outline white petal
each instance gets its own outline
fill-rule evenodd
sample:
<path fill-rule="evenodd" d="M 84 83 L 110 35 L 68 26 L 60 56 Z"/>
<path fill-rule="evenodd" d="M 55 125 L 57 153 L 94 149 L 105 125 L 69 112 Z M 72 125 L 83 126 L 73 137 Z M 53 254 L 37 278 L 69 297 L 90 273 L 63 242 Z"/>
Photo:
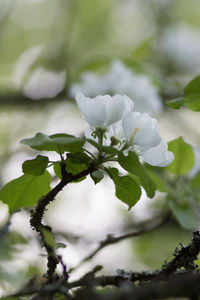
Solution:
<path fill-rule="evenodd" d="M 158 126 L 157 121 L 156 119 L 152 118 L 147 114 L 144 114 L 136 112 L 130 112 L 125 115 L 125 116 L 123 120 L 123 128 L 126 138 L 135 145 L 138 145 L 144 149 L 148 149 L 157 146 L 161 141 L 162 140 L 160 135 Z"/>
<path fill-rule="evenodd" d="M 78 106 L 82 114 L 84 119 L 92 126 L 102 128 L 106 127 L 105 124 L 105 105 L 100 101 L 98 101 L 97 97 L 92 99 L 93 98 L 85 97 L 82 93 L 78 93 L 75 98 Z"/>
<path fill-rule="evenodd" d="M 173 153 L 169 151 L 168 152 L 168 147 L 166 143 L 163 140 L 159 145 L 148 150 L 143 152 L 142 150 L 140 154 L 144 161 L 148 163 L 153 166 L 155 166 L 164 167 L 168 165 L 173 161 L 174 157 Z"/>
<path fill-rule="evenodd" d="M 85 97 L 82 93 L 78 93 L 75 98 L 78 106 L 85 120 L 92 126 L 100 128 L 107 128 L 107 126 L 111 125 L 121 120 L 124 115 L 130 110 L 133 109 L 133 101 L 125 95 L 124 96 L 120 95 L 116 95 L 112 97 L 108 95 L 100 96 L 93 98 Z"/>
<path fill-rule="evenodd" d="M 133 102 L 130 98 L 125 95 L 115 95 L 115 96 L 108 98 L 106 102 L 105 101 L 106 109 L 106 113 L 107 119 L 106 121 L 107 125 L 110 125 L 122 119 L 125 114 L 133 109 Z"/>

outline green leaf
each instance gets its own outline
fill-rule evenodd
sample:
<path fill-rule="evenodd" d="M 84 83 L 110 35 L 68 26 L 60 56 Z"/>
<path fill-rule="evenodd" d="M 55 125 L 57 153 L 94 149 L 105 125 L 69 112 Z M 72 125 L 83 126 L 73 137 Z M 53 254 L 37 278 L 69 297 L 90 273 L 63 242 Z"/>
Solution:
<path fill-rule="evenodd" d="M 200 75 L 199 75 L 196 77 L 191 81 L 189 83 L 184 89 L 185 94 L 187 95 L 191 94 L 195 94 L 199 93 L 200 95 Z"/>
<path fill-rule="evenodd" d="M 189 83 L 185 88 L 184 90 L 185 94 L 184 96 L 173 100 L 167 101 L 168 106 L 172 108 L 176 109 L 183 105 L 184 105 L 193 110 L 194 111 L 200 111 L 200 75 L 199 75 L 190 82 Z"/>
<path fill-rule="evenodd" d="M 23 169 L 24 174 L 27 174 L 39 176 L 43 174 L 45 171 L 49 161 L 48 157 L 44 156 L 42 156 L 38 155 L 35 159 L 32 160 L 28 160 L 24 162 L 22 166 L 22 171 Z"/>
<path fill-rule="evenodd" d="M 79 138 L 66 134 L 57 134 L 51 135 L 49 136 L 42 133 L 38 133 L 33 137 L 34 138 L 24 139 L 20 142 L 29 146 L 34 149 L 42 151 L 44 150 L 47 151 L 57 151 L 55 152 L 60 153 L 69 152 L 74 153 L 78 152 L 83 151 L 82 147 L 84 143 L 84 141 Z"/>
<path fill-rule="evenodd" d="M 171 141 L 168 143 L 168 147 L 169 151 L 173 152 L 174 156 L 174 161 L 166 168 L 169 170 L 173 173 L 177 175 L 183 175 L 189 172 L 190 171 L 194 164 L 194 154 L 192 146 L 191 146 L 184 141 L 182 137 L 180 137 L 176 139 Z"/>
<path fill-rule="evenodd" d="M 139 177 L 144 188 L 146 192 L 148 197 L 152 198 L 155 194 L 156 187 L 155 185 L 147 173 L 144 168 L 140 163 L 137 154 L 131 151 L 129 151 L 128 156 L 126 156 L 121 152 L 118 154 L 119 164 L 127 171 L 134 175 Z"/>
<path fill-rule="evenodd" d="M 195 177 L 190 180 L 190 185 L 193 187 L 200 188 L 200 172 L 198 172 Z"/>
<path fill-rule="evenodd" d="M 98 170 L 95 171 L 90 174 L 90 176 L 94 182 L 96 184 L 100 182 L 104 177 L 104 175 L 102 171 Z"/>
<path fill-rule="evenodd" d="M 50 247 L 54 249 L 56 248 L 56 244 L 55 239 L 53 233 L 48 230 L 44 228 L 42 228 L 42 235 L 46 244 Z"/>
<path fill-rule="evenodd" d="M 151 179 L 154 183 L 155 184 L 158 191 L 163 192 L 167 192 L 167 187 L 164 180 L 155 172 L 153 170 L 147 169 L 147 172 Z"/>
<path fill-rule="evenodd" d="M 182 106 L 184 101 L 184 97 L 181 97 L 167 101 L 166 102 L 166 103 L 169 107 L 174 109 L 178 109 Z"/>
<path fill-rule="evenodd" d="M 194 111 L 200 111 L 200 93 L 196 94 L 193 94 L 185 96 L 184 99 L 183 104 L 189 108 Z"/>
<path fill-rule="evenodd" d="M 141 195 L 141 190 L 137 183 L 129 176 L 119 176 L 119 171 L 115 168 L 107 168 L 106 171 L 113 181 L 115 185 L 116 193 L 117 198 L 118 198 L 126 204 L 128 205 L 129 209 L 130 210 L 137 202 L 140 199 Z"/>
<path fill-rule="evenodd" d="M 109 146 L 102 146 L 100 149 L 101 151 L 109 154 L 114 154 L 112 155 L 117 154 L 118 154 L 118 150 L 116 148 Z"/>
<path fill-rule="evenodd" d="M 91 158 L 84 153 L 74 153 L 76 154 L 71 154 L 67 155 L 66 166 L 66 171 L 75 175 L 81 172 L 89 167 L 91 160 Z"/>
<path fill-rule="evenodd" d="M 188 230 L 196 230 L 198 227 L 199 223 L 195 214 L 193 208 L 186 203 L 183 205 L 178 204 L 173 201 L 169 200 L 168 204 L 174 216 L 179 223 L 182 227 Z"/>
<path fill-rule="evenodd" d="M 11 213 L 21 208 L 26 207 L 34 206 L 42 196 L 48 193 L 51 189 L 50 185 L 51 177 L 49 173 L 46 170 L 43 175 L 39 176 L 35 176 L 26 174 L 18 178 L 11 181 L 4 186 L 0 191 L 0 200 L 7 204 Z"/>
<path fill-rule="evenodd" d="M 62 177 L 61 168 L 59 163 L 55 163 L 53 168 L 54 168 L 55 175 L 60 179 L 62 179 Z"/>

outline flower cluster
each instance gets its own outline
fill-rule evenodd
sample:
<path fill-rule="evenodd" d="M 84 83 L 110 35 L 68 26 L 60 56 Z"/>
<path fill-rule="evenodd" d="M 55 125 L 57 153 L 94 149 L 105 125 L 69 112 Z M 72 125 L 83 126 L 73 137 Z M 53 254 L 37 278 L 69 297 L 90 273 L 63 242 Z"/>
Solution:
<path fill-rule="evenodd" d="M 108 95 L 100 96 L 93 98 L 86 97 L 81 93 L 76 94 L 76 101 L 84 119 L 88 122 L 89 126 L 87 130 L 87 137 L 95 138 L 95 132 L 100 129 L 104 133 L 102 141 L 103 145 L 117 145 L 119 150 L 126 152 L 129 151 L 135 151 L 143 160 L 151 165 L 163 167 L 168 165 L 173 161 L 174 157 L 172 152 L 168 151 L 168 146 L 161 138 L 158 125 L 157 120 L 151 117 L 146 113 L 135 112 L 133 109 L 134 107 L 134 103 L 130 98 L 125 95 L 116 95 L 112 97 Z"/>
<path fill-rule="evenodd" d="M 98 95 L 109 94 L 126 94 L 131 98 L 135 99 L 135 109 L 140 112 L 147 112 L 151 114 L 160 112 L 162 109 L 162 102 L 160 98 L 156 87 L 152 83 L 146 76 L 140 74 L 136 74 L 131 70 L 125 66 L 122 62 L 118 61 L 114 61 L 111 66 L 110 70 L 105 75 L 101 76 L 91 72 L 87 72 L 82 75 L 80 83 L 72 84 L 70 92 L 73 97 L 79 92 L 81 92 L 90 97 L 94 97 Z"/>

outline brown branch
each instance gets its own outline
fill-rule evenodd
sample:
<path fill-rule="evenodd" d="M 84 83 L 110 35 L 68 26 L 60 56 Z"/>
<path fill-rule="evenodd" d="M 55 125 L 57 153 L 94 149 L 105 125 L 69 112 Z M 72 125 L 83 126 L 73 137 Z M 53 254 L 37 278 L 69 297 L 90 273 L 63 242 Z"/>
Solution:
<path fill-rule="evenodd" d="M 118 274 L 114 276 L 101 276 L 95 277 L 97 272 L 103 268 L 101 266 L 97 266 L 92 270 L 86 274 L 81 279 L 71 282 L 55 282 L 50 284 L 40 285 L 29 284 L 18 292 L 13 295 L 14 296 L 36 295 L 34 299 L 52 299 L 51 297 L 57 292 L 62 295 L 66 295 L 66 299 L 82 300 L 94 300 L 92 299 L 101 300 L 127 300 L 131 299 L 136 300 L 165 299 L 171 297 L 179 298 L 180 297 L 188 297 L 193 300 L 197 300 L 200 295 L 199 283 L 200 281 L 200 273 L 194 264 L 195 261 L 200 251 L 200 232 L 194 232 L 192 242 L 187 246 L 181 245 L 181 249 L 176 249 L 174 255 L 175 257 L 167 264 L 166 264 L 160 269 L 154 271 L 138 272 L 132 272 L 118 271 Z M 108 286 L 113 286 L 119 288 L 108 294 L 96 292 L 96 287 L 105 287 Z M 76 291 L 73 295 L 71 289 L 76 288 Z"/>
<path fill-rule="evenodd" d="M 139 281 L 141 283 L 146 281 L 155 280 L 161 280 L 165 279 L 173 274 L 185 274 L 189 272 L 192 274 L 195 274 L 193 272 L 197 266 L 194 262 L 197 258 L 200 251 L 200 232 L 198 231 L 193 233 L 193 237 L 191 243 L 187 246 L 181 245 L 180 249 L 176 248 L 174 254 L 174 258 L 169 262 L 163 265 L 162 269 L 158 269 L 153 271 L 133 272 L 126 272 L 123 270 L 117 270 L 118 275 L 114 276 L 107 276 L 93 277 L 93 285 L 97 286 L 101 286 L 110 285 L 119 286 L 119 282 L 128 281 L 134 283 Z M 84 285 L 87 285 L 88 278 L 87 274 L 79 280 L 75 282 L 68 283 L 68 287 L 76 287 Z M 181 269 L 184 268 L 184 270 Z"/>
<path fill-rule="evenodd" d="M 120 289 L 114 290 L 107 293 L 94 293 L 94 290 L 88 287 L 87 285 L 87 289 L 80 289 L 78 295 L 72 299 L 79 300 L 94 300 L 92 299 L 99 300 L 131 300 L 129 299 L 137 300 L 168 299 L 172 297 L 175 298 L 186 297 L 189 299 L 195 300 L 199 299 L 200 293 L 199 285 L 200 279 L 200 274 L 195 272 L 188 271 L 183 274 L 180 273 L 171 275 L 164 280 L 158 282 L 153 280 L 141 286 L 137 286 L 128 282 L 123 282 L 118 280 L 119 285 Z M 117 286 L 117 280 L 108 277 L 104 277 L 105 283 L 102 278 L 101 286 L 112 285 Z"/>
<path fill-rule="evenodd" d="M 49 205 L 55 198 L 55 197 L 67 184 L 77 180 L 93 172 L 97 168 L 96 163 L 92 162 L 89 167 L 78 174 L 74 175 L 65 171 L 65 164 L 61 163 L 61 168 L 62 178 L 60 182 L 45 196 L 41 198 L 38 202 L 37 206 L 35 208 L 31 213 L 31 215 L 30 224 L 33 229 L 38 232 L 41 238 L 42 244 L 43 245 L 47 252 L 47 257 L 48 261 L 47 265 L 48 269 L 47 272 L 48 280 L 50 283 L 53 279 L 54 274 L 58 263 L 60 262 L 59 258 L 55 255 L 55 251 L 54 250 L 51 246 L 47 244 L 43 235 L 43 230 L 46 230 L 50 232 L 52 231 L 51 227 L 47 226 L 42 223 L 42 219 L 46 209 L 47 205 Z"/>

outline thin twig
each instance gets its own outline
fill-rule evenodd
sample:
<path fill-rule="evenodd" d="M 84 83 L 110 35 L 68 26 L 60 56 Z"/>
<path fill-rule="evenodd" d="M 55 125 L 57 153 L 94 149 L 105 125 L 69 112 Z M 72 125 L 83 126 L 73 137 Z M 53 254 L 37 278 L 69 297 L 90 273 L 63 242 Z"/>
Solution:
<path fill-rule="evenodd" d="M 143 228 L 137 231 L 135 231 L 116 237 L 111 234 L 107 235 L 107 237 L 103 240 L 99 242 L 99 244 L 96 249 L 86 256 L 80 261 L 78 265 L 73 268 L 70 269 L 69 272 L 74 272 L 72 271 L 76 270 L 86 262 L 90 260 L 98 253 L 107 246 L 115 244 L 129 238 L 135 237 L 145 233 L 153 230 L 164 224 L 168 218 L 168 214 L 164 219 L 155 220 L 150 223 L 148 222 L 143 223 L 138 227 Z"/>

